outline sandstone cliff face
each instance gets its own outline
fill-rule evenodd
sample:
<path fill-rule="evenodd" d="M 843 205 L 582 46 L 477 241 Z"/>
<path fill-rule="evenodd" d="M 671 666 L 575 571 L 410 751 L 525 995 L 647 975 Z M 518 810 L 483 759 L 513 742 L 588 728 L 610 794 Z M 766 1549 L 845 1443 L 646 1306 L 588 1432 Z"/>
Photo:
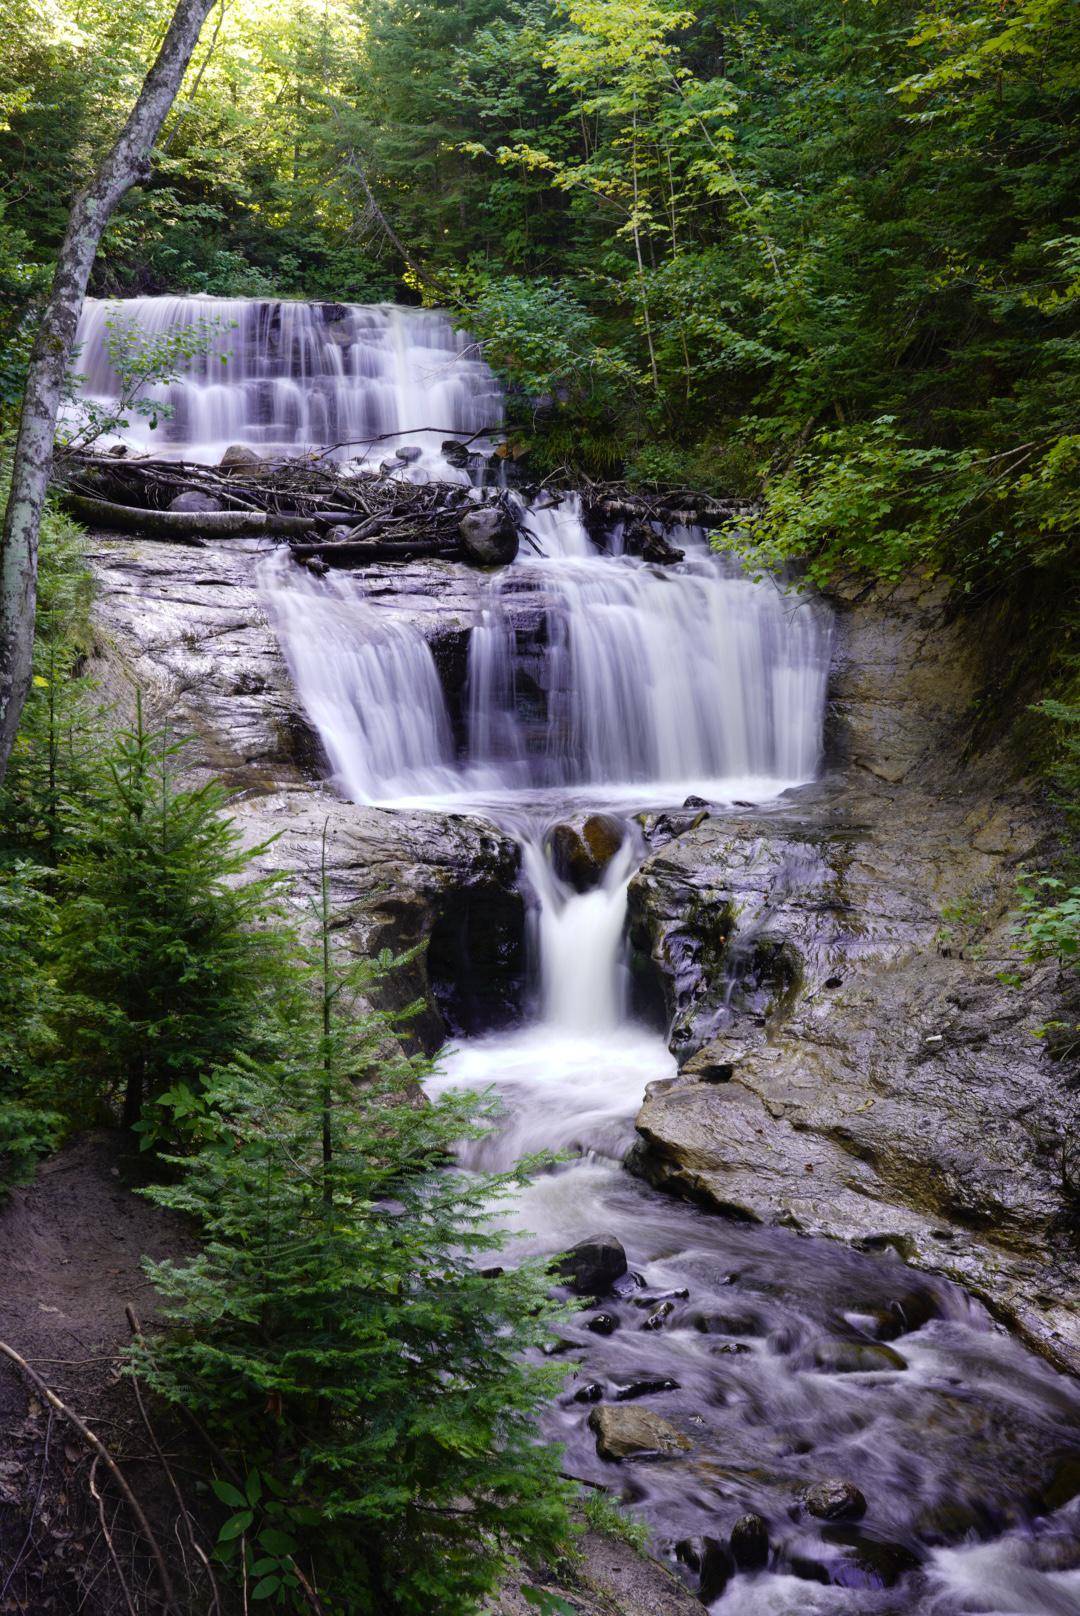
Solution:
<path fill-rule="evenodd" d="M 831 766 L 825 779 L 764 812 L 705 819 L 647 860 L 630 887 L 633 936 L 664 976 L 678 1078 L 653 1085 L 638 1119 L 638 1166 L 652 1181 L 736 1215 L 871 1244 L 891 1243 L 910 1261 L 966 1284 L 1059 1362 L 1080 1364 L 1077 1238 L 1061 1175 L 1061 1154 L 1078 1109 L 1069 1071 L 1032 1032 L 1060 1012 L 1062 989 L 1055 967 L 1018 967 L 1008 928 L 1017 868 L 1046 854 L 1050 830 L 1004 741 L 969 759 L 973 704 L 985 673 L 977 624 L 948 621 L 939 595 L 911 590 L 854 604 L 840 601 L 830 723 Z M 1021 977 L 1018 987 L 1000 982 L 1005 970 Z"/>
<path fill-rule="evenodd" d="M 140 685 L 154 717 L 193 739 L 187 762 L 192 775 L 215 774 L 235 793 L 230 808 L 246 846 L 269 843 L 260 865 L 292 876 L 296 905 L 317 888 L 323 828 L 334 904 L 358 952 L 418 950 L 410 964 L 387 980 L 384 1007 L 400 1009 L 420 998 L 426 1007 L 409 1025 L 418 1042 L 433 1053 L 451 1033 L 500 1024 L 517 1012 L 524 988 L 524 908 L 517 886 L 520 848 L 488 822 L 471 816 L 392 811 L 344 801 L 319 782 L 327 763 L 295 693 L 255 583 L 256 554 L 237 546 L 200 549 L 138 540 L 97 540 L 92 549 L 99 673 L 106 693 L 122 710 Z"/>

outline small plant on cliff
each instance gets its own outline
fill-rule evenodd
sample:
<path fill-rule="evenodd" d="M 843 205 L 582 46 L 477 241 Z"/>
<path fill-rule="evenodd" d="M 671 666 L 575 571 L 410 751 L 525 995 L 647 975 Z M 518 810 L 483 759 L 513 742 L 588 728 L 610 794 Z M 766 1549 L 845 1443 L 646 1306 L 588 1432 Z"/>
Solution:
<path fill-rule="evenodd" d="M 276 913 L 276 883 L 266 878 L 244 880 L 259 849 L 242 849 L 236 828 L 222 813 L 227 797 L 216 781 L 187 790 L 177 777 L 184 744 L 146 725 L 139 698 L 134 725 L 116 734 L 106 754 L 100 789 L 70 808 L 66 854 L 59 871 L 60 903 L 56 956 L 57 976 L 65 996 L 65 1070 L 75 1112 L 110 1115 L 119 1104 L 123 1123 L 141 1133 L 144 1145 L 173 1139 L 199 1108 L 201 1082 L 216 1065 L 265 1046 L 268 1004 L 282 991 L 287 973 L 278 932 L 259 925 Z"/>
<path fill-rule="evenodd" d="M 147 1193 L 197 1221 L 204 1250 L 190 1262 L 146 1264 L 166 1303 L 172 1326 L 139 1366 L 160 1394 L 191 1411 L 213 1434 L 224 1472 L 214 1490 L 231 1511 L 220 1532 L 219 1555 L 245 1576 L 253 1598 L 306 1610 L 304 1583 L 316 1588 L 326 1612 L 459 1616 L 476 1611 L 515 1559 L 556 1553 L 568 1533 L 568 1487 L 559 1478 L 560 1451 L 539 1442 L 533 1420 L 559 1373 L 523 1362 L 522 1353 L 549 1333 L 552 1311 L 540 1267 L 482 1273 L 475 1260 L 501 1245 L 490 1208 L 521 1179 L 524 1168 L 501 1176 L 459 1173 L 448 1164 L 452 1142 L 484 1132 L 484 1112 L 464 1095 L 424 1104 L 417 1085 L 426 1065 L 399 1052 L 393 1019 L 366 1004 L 373 983 L 393 963 L 350 961 L 334 947 L 324 878 L 316 942 L 302 962 L 311 992 L 290 1022 L 288 1054 L 271 1061 L 238 1060 L 215 1074 L 196 1155 L 173 1159 L 179 1182 Z"/>
<path fill-rule="evenodd" d="M 153 389 L 165 389 L 182 379 L 194 358 L 210 356 L 219 330 L 218 321 L 208 320 L 170 327 L 160 333 L 141 329 L 136 321 L 116 315 L 106 321 L 105 349 L 115 378 L 116 392 L 106 405 L 78 391 L 87 378 L 80 375 L 69 375 L 66 417 L 58 435 L 59 454 L 92 449 L 101 439 L 129 429 L 133 415 L 145 421 L 152 431 L 173 415 L 173 407 L 167 400 L 154 396 Z M 227 362 L 228 354 L 218 356 L 223 367 Z"/>

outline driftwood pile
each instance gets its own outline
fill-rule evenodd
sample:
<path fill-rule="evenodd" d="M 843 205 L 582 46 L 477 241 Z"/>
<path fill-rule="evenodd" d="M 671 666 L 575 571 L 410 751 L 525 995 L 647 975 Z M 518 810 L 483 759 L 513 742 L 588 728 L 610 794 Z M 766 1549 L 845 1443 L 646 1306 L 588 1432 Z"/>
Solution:
<path fill-rule="evenodd" d="M 67 456 L 58 470 L 62 502 L 72 515 L 97 531 L 132 532 L 144 538 L 199 545 L 218 540 L 264 538 L 288 544 L 294 555 L 317 572 L 335 566 L 421 559 L 462 560 L 486 567 L 512 561 L 521 543 L 538 549 L 521 502 L 500 487 L 478 490 L 451 481 L 413 480 L 404 454 L 399 467 L 343 471 L 325 456 L 269 461 L 242 447 L 235 447 L 218 467 L 155 458 L 84 454 Z M 632 491 L 620 483 L 595 483 L 586 478 L 578 482 L 585 524 L 599 551 L 611 548 L 616 526 L 621 531 L 619 550 L 662 565 L 680 561 L 684 553 L 671 541 L 680 526 L 718 526 L 738 513 L 738 506 L 685 490 Z M 559 503 L 565 496 L 558 488 L 543 486 L 532 491 L 537 505 Z"/>
<path fill-rule="evenodd" d="M 342 565 L 419 558 L 471 560 L 484 565 L 512 559 L 520 542 L 532 542 L 522 525 L 519 507 L 501 488 L 474 492 L 455 482 L 409 480 L 404 461 L 399 472 L 365 470 L 343 475 L 332 462 L 311 458 L 270 462 L 234 450 L 219 467 L 145 457 L 71 456 L 60 469 L 61 501 L 70 514 L 98 531 L 134 532 L 145 538 L 200 545 L 209 540 L 262 537 L 287 543 L 299 559 Z"/>

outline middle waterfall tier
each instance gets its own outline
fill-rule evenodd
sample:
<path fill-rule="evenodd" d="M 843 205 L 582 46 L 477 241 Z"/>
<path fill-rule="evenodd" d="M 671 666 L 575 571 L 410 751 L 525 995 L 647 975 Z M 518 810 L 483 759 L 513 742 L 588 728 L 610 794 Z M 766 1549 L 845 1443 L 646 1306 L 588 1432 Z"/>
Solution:
<path fill-rule="evenodd" d="M 280 554 L 265 565 L 267 601 L 298 690 L 322 740 L 341 790 L 356 800 L 372 802 L 458 798 L 495 802 L 502 796 L 591 789 L 593 795 L 677 801 L 691 791 L 712 796 L 770 796 L 814 776 L 820 759 L 831 625 L 827 609 L 797 593 L 750 581 L 689 535 L 686 561 L 667 569 L 596 552 L 569 498 L 557 520 L 536 525 L 545 551 L 476 584 L 465 655 L 437 658 L 453 669 L 442 679 L 436 662 L 442 635 L 463 639 L 459 616 L 447 611 L 426 632 L 405 612 L 400 583 L 390 608 L 367 580 L 338 572 L 317 580 Z"/>

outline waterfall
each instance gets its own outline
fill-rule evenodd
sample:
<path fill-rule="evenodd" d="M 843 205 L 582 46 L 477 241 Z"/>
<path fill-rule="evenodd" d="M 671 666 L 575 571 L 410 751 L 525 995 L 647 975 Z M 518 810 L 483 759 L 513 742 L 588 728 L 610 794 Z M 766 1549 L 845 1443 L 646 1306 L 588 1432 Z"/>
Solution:
<path fill-rule="evenodd" d="M 370 606 L 363 579 L 338 573 L 316 582 L 278 554 L 263 569 L 268 604 L 298 690 L 327 747 L 343 791 L 361 800 L 391 803 L 401 797 L 485 801 L 570 789 L 610 801 L 679 802 L 690 792 L 722 800 L 768 797 L 813 777 L 818 763 L 830 641 L 829 616 L 818 603 L 773 585 L 754 583 L 723 564 L 700 540 L 682 565 L 665 569 L 596 553 L 523 559 L 485 583 L 469 642 L 461 750 L 453 752 L 449 709 L 421 630 Z M 539 612 L 544 688 L 531 673 L 538 646 L 523 642 L 519 624 Z M 579 514 L 562 517 L 578 542 L 589 543 Z"/>
<path fill-rule="evenodd" d="M 272 555 L 262 567 L 263 594 L 297 689 L 331 763 L 340 789 L 353 800 L 363 802 L 446 795 L 455 785 L 453 738 L 445 698 L 431 650 L 421 633 L 368 604 L 344 573 L 333 573 L 320 580 L 294 564 L 285 550 Z"/>
<path fill-rule="evenodd" d="M 318 582 L 279 554 L 263 570 L 268 605 L 296 683 L 344 792 L 363 801 L 483 799 L 572 790 L 615 801 L 678 801 L 689 792 L 720 799 L 768 797 L 814 776 L 819 760 L 830 637 L 829 612 L 797 591 L 751 580 L 710 550 L 701 531 L 683 528 L 675 536 L 686 557 L 678 566 L 656 567 L 624 553 L 618 529 L 602 554 L 587 533 L 577 496 L 547 494 L 523 513 L 536 548 L 482 584 L 470 640 L 459 745 L 429 645 L 416 625 L 370 607 L 363 578 L 339 574 Z M 468 437 L 503 417 L 499 385 L 475 348 L 444 314 L 426 310 L 197 297 L 163 297 L 87 302 L 78 331 L 85 400 L 105 410 L 115 406 L 119 382 L 110 357 L 110 333 L 137 331 L 151 345 L 178 331 L 194 341 L 195 352 L 153 396 L 174 410 L 156 429 L 131 411 L 123 436 L 135 446 L 210 461 L 233 441 L 276 454 L 342 444 L 339 453 L 360 460 L 385 456 L 402 475 L 468 477 L 449 466 L 439 451 L 444 436 Z M 415 456 L 398 462 L 391 452 L 407 445 Z"/>
<path fill-rule="evenodd" d="M 628 834 L 595 888 L 579 894 L 557 876 L 549 859 L 544 837 L 534 832 L 522 836 L 525 874 L 538 903 L 536 959 L 540 977 L 542 1021 L 560 1032 L 594 1037 L 612 1033 L 626 1021 L 627 975 L 623 954 L 627 886 L 643 852 L 635 837 Z"/>
<path fill-rule="evenodd" d="M 514 725 L 515 676 L 512 617 L 527 590 L 546 599 L 552 695 L 545 749 L 532 768 L 530 784 L 642 789 L 677 800 L 688 791 L 761 795 L 812 778 L 818 763 L 829 646 L 828 614 L 798 593 L 751 581 L 711 552 L 698 531 L 683 530 L 684 563 L 676 567 L 653 567 L 629 556 L 600 555 L 588 539 L 576 496 L 567 496 L 557 520 L 530 521 L 546 552 L 544 559 L 527 558 L 493 584 L 489 624 L 502 612 L 505 628 L 500 636 L 491 625 L 476 649 L 485 662 L 485 685 L 504 706 L 500 723 L 484 726 L 487 739 L 512 736 L 515 763 L 523 747 Z M 496 749 L 485 754 L 474 738 L 472 759 L 497 766 L 502 760 Z"/>
<path fill-rule="evenodd" d="M 498 386 L 467 337 L 441 312 L 395 307 L 171 296 L 86 301 L 77 334 L 83 402 L 111 412 L 121 385 L 109 352 L 128 330 L 150 351 L 180 333 L 196 351 L 173 362 L 175 379 L 150 385 L 142 395 L 172 408 L 152 430 L 149 420 L 130 409 L 115 436 L 137 450 L 215 463 L 229 444 L 246 444 L 265 454 L 293 454 L 339 444 L 338 458 L 381 459 L 407 443 L 423 450 L 423 462 L 439 462 L 440 474 L 454 476 L 438 457 L 439 444 L 450 435 L 468 436 L 500 423 L 503 411 Z"/>
<path fill-rule="evenodd" d="M 492 575 L 441 564 L 317 578 L 281 548 L 258 561 L 262 599 L 339 789 L 355 801 L 480 810 L 519 839 L 537 1011 L 511 1030 L 462 1040 L 425 1085 L 430 1094 L 466 1088 L 500 1097 L 499 1127 L 462 1147 L 463 1166 L 504 1170 L 534 1152 L 561 1156 L 497 1214 L 516 1237 L 501 1260 L 552 1255 L 604 1230 L 623 1242 L 631 1271 L 600 1304 L 566 1312 L 555 1347 L 568 1379 L 544 1419 L 569 1474 L 610 1487 L 613 1468 L 599 1458 L 586 1409 L 634 1398 L 691 1432 L 696 1451 L 683 1462 L 621 1461 L 619 1481 L 661 1545 L 719 1532 L 748 1510 L 770 1521 L 772 1566 L 733 1579 L 712 1610 L 730 1616 L 798 1611 L 948 1615 L 964 1610 L 1062 1613 L 1080 1608 L 1073 1504 L 1034 1522 L 1017 1494 L 1036 1501 L 1064 1451 L 1060 1431 L 1080 1424 L 1077 1394 L 958 1292 L 922 1274 L 914 1299 L 931 1297 L 928 1323 L 897 1340 L 905 1372 L 822 1373 L 814 1355 L 871 1320 L 888 1320 L 915 1280 L 901 1262 L 779 1229 L 713 1217 L 654 1191 L 623 1169 L 643 1092 L 675 1069 L 663 1037 L 631 1019 L 625 894 L 646 848 L 634 809 L 677 806 L 691 792 L 717 804 L 773 798 L 819 770 L 831 631 L 829 610 L 799 589 L 751 580 L 692 528 L 667 533 L 685 559 L 662 567 L 628 554 L 617 526 L 598 547 L 575 496 L 544 495 L 522 512 L 536 547 Z M 271 455 L 340 446 L 340 459 L 387 460 L 402 476 L 469 478 L 440 455 L 443 437 L 467 438 L 502 419 L 502 399 L 492 374 L 446 316 L 428 311 L 192 298 L 87 304 L 79 332 L 87 401 L 109 410 L 119 385 L 108 354 L 109 321 L 121 317 L 151 339 L 211 322 L 205 347 L 156 397 L 174 410 L 155 432 L 136 414 L 119 434 L 136 448 L 214 462 L 231 442 Z M 855 1480 L 869 1499 L 868 1537 L 799 1519 L 793 1504 L 804 1484 L 830 1473 Z M 584 871 L 565 849 L 601 806 L 609 833 Z M 739 1084 L 730 1084 L 732 1125 L 718 1106 L 714 1148 L 742 1149 Z M 921 1505 L 941 1498 L 947 1545 L 919 1525 Z M 453 656 L 436 658 L 440 628 L 453 636 Z M 913 1577 L 903 1557 L 910 1547 L 923 1562 Z M 445 688 L 440 665 L 456 667 L 456 687 Z"/>

